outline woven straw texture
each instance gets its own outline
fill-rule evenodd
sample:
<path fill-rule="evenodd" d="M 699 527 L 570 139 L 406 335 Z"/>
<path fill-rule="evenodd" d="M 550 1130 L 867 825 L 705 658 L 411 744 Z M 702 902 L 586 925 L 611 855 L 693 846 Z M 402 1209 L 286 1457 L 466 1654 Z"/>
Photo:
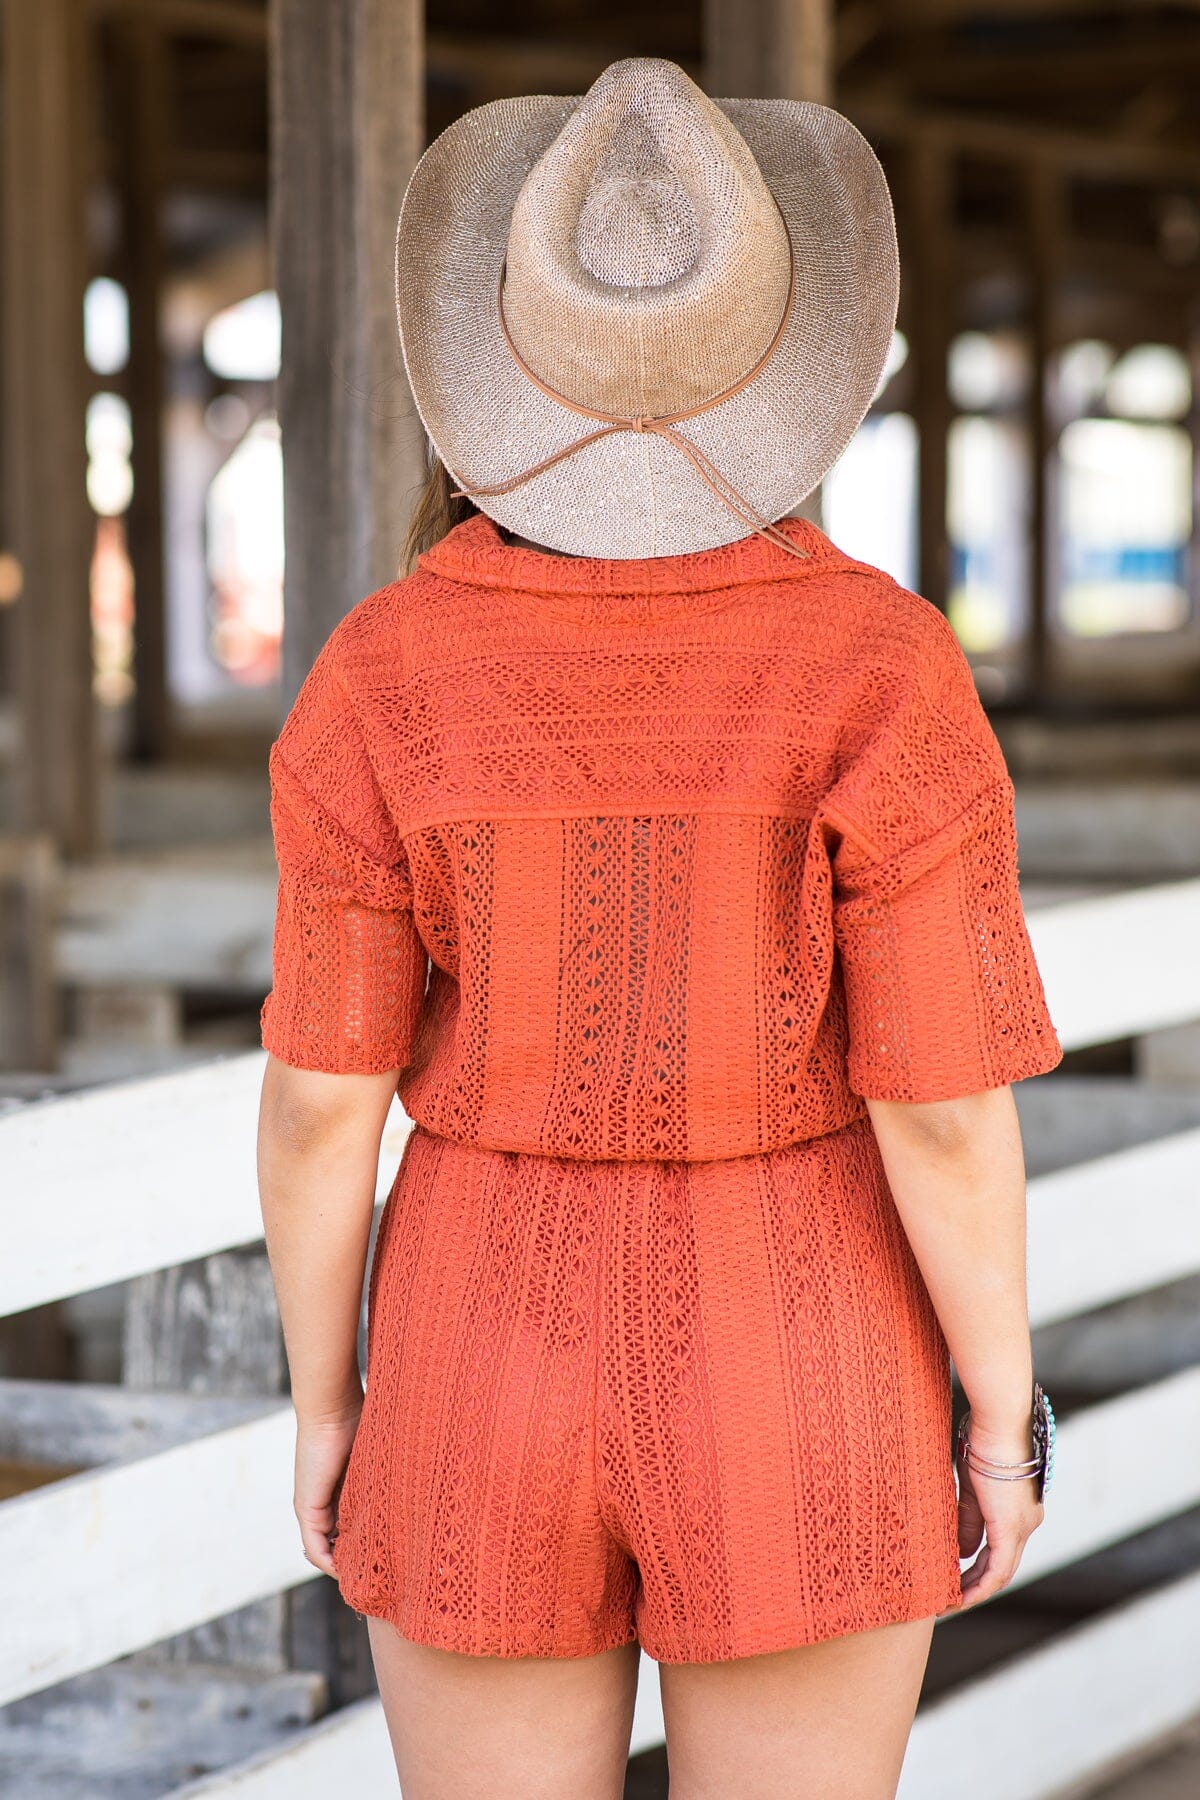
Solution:
<path fill-rule="evenodd" d="M 506 544 L 482 513 L 458 526 L 423 558 L 415 575 L 366 599 L 335 629 L 272 750 L 273 808 L 281 874 L 274 989 L 263 1011 L 267 1043 L 285 1062 L 332 1071 L 398 1069 L 406 1111 L 432 1131 L 463 1141 L 564 1156 L 698 1159 L 763 1151 L 835 1130 L 863 1113 L 863 1096 L 933 1101 L 1035 1075 L 1060 1057 L 1018 898 L 1012 783 L 952 628 L 931 604 L 841 554 L 817 527 L 796 519 L 781 524 L 811 555 L 797 561 L 757 537 L 695 556 L 638 563 L 550 556 Z"/>
<path fill-rule="evenodd" d="M 540 378 L 563 395 L 606 412 L 659 414 L 683 409 L 724 390 L 752 368 L 780 322 L 788 281 L 788 236 L 796 255 L 797 287 L 786 330 L 769 362 L 747 387 L 682 429 L 766 520 L 790 512 L 837 460 L 868 408 L 886 359 L 898 303 L 898 260 L 891 200 L 874 150 L 845 116 L 816 103 L 710 99 L 673 63 L 639 57 L 612 64 L 584 97 L 533 96 L 495 102 L 464 114 L 429 146 L 408 183 L 396 232 L 396 298 L 404 359 L 418 411 L 441 458 L 456 475 L 479 487 L 501 483 L 581 436 L 581 419 L 531 384 L 503 341 L 496 288 L 506 258 L 505 314 L 517 349 Z M 632 559 L 696 551 L 736 541 L 747 527 L 709 490 L 677 448 L 651 435 L 619 432 L 577 453 L 504 496 L 479 497 L 486 513 L 523 537 L 572 553 Z"/>

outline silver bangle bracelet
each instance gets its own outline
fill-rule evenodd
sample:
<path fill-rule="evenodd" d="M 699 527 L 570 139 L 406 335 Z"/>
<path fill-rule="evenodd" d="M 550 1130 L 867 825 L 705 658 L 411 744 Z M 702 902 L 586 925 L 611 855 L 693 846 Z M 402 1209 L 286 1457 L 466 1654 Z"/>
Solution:
<path fill-rule="evenodd" d="M 996 1480 L 1035 1480 L 1037 1499 L 1042 1499 L 1051 1482 L 1053 1473 L 1056 1432 L 1055 1417 L 1049 1400 L 1040 1384 L 1035 1381 L 1033 1386 L 1032 1427 L 1035 1455 L 1020 1462 L 1004 1463 L 986 1457 L 974 1450 L 968 1434 L 969 1408 L 961 1415 L 957 1430 L 957 1449 L 960 1460 L 974 1473 Z"/>

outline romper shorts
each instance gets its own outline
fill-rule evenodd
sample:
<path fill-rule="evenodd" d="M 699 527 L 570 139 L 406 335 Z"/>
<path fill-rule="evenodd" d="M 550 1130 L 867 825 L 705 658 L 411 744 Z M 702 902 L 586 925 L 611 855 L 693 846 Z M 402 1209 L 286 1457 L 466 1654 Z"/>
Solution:
<path fill-rule="evenodd" d="M 865 1117 L 829 1135 L 768 1152 L 712 1161 L 581 1159 L 478 1147 L 412 1127 L 379 1226 L 368 1288 L 366 1395 L 338 1504 L 333 1560 L 345 1602 L 423 1644 L 483 1656 L 580 1657 L 636 1640 L 658 1662 L 708 1662 L 782 1649 L 950 1609 L 961 1603 L 948 1350 L 887 1185 L 874 1132 Z"/>

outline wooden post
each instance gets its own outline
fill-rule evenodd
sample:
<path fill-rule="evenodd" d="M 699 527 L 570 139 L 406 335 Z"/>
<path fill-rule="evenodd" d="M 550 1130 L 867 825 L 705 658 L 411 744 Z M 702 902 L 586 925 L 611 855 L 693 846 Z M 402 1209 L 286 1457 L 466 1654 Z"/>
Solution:
<path fill-rule="evenodd" d="M 164 388 L 160 324 L 163 254 L 160 213 L 168 134 L 170 58 L 157 17 L 139 10 L 114 20 L 117 87 L 118 164 L 122 209 L 122 273 L 129 297 L 130 329 L 128 392 L 131 411 L 133 490 L 128 515 L 128 548 L 134 576 L 135 609 L 133 754 L 141 760 L 162 759 L 168 750 L 169 720 L 166 667 L 162 441 Z"/>
<path fill-rule="evenodd" d="M 1029 534 L 1028 632 L 1025 701 L 1036 704 L 1045 698 L 1051 654 L 1050 603 L 1056 584 L 1053 507 L 1056 428 L 1051 414 L 1050 363 L 1055 347 L 1055 298 L 1060 246 L 1067 230 L 1063 211 L 1064 175 L 1049 159 L 1035 158 L 1026 164 L 1024 186 L 1026 218 L 1031 379 L 1029 402 Z"/>
<path fill-rule="evenodd" d="M 833 0 L 704 0 L 705 63 L 704 84 L 709 95 L 723 97 L 784 98 L 833 104 L 835 81 L 835 29 Z M 794 510 L 820 527 L 823 519 L 822 490 L 820 483 Z"/>
<path fill-rule="evenodd" d="M 194 1394 L 247 1395 L 279 1393 L 285 1388 L 285 1367 L 278 1313 L 265 1249 L 247 1247 L 137 1277 L 129 1283 L 124 1310 L 122 1381 L 140 1391 L 164 1390 Z M 207 1622 L 160 1644 L 133 1653 L 138 1662 L 228 1662 L 267 1671 L 287 1667 L 287 1595 L 281 1594 L 247 1605 L 228 1617 Z"/>
<path fill-rule="evenodd" d="M 7 546 L 19 561 L 23 584 L 16 606 L 16 684 L 22 748 L 17 785 L 19 822 L 27 832 L 45 832 L 69 855 L 85 855 L 97 846 L 97 761 L 89 593 L 94 524 L 86 493 L 85 411 L 87 379 L 83 339 L 83 297 L 87 274 L 85 198 L 87 142 L 86 28 L 82 0 L 4 0 L 1 47 L 3 180 L 2 237 L 6 453 L 4 469 Z"/>
<path fill-rule="evenodd" d="M 58 870 L 52 840 L 44 834 L 30 837 L 13 836 L 0 839 L 0 1069 L 48 1073 L 58 1065 L 59 999 L 54 965 L 53 930 L 58 888 Z"/>
<path fill-rule="evenodd" d="M 907 199 L 911 233 L 910 263 L 916 302 L 908 310 L 915 375 L 915 408 L 918 437 L 918 509 L 919 587 L 923 596 L 944 612 L 948 601 L 950 571 L 947 521 L 948 435 L 951 417 L 947 362 L 954 320 L 953 273 L 950 251 L 952 214 L 950 149 L 932 134 L 917 130 L 909 138 Z"/>
<path fill-rule="evenodd" d="M 285 467 L 285 621 L 283 699 L 288 705 L 329 631 L 354 603 L 397 574 L 403 537 L 420 478 L 424 437 L 404 376 L 394 310 L 394 234 L 403 189 L 424 141 L 422 7 L 415 0 L 271 0 L 271 210 L 276 279 L 282 310 L 282 369 L 277 388 Z"/>
<path fill-rule="evenodd" d="M 705 60 L 705 86 L 710 95 L 726 97 L 787 98 L 832 104 L 835 81 L 834 47 L 835 35 L 834 8 L 828 0 L 711 0 L 704 0 Z"/>
<path fill-rule="evenodd" d="M 1191 376 L 1191 397 L 1187 420 L 1192 460 L 1192 509 L 1188 564 L 1189 600 L 1193 615 L 1200 614 L 1200 297 L 1193 292 L 1186 314 L 1185 341 Z M 1200 683 L 1194 683 L 1194 698 L 1200 702 Z"/>

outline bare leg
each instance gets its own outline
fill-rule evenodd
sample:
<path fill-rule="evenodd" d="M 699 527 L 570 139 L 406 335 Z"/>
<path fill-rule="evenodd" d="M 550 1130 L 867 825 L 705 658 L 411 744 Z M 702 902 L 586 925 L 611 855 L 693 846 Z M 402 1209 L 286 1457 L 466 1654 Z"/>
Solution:
<path fill-rule="evenodd" d="M 886 1626 L 794 1649 L 711 1664 L 660 1664 L 660 1679 L 667 1736 L 671 1800 L 825 1800 L 893 1800 L 926 1665 L 934 1620 L 930 1618 Z"/>
<path fill-rule="evenodd" d="M 636 1643 L 581 1658 L 505 1658 L 472 1656 L 414 1644 L 383 1620 L 368 1618 L 371 1651 L 405 1800 L 585 1800 L 620 1800 L 628 1757 L 640 1651 Z"/>

